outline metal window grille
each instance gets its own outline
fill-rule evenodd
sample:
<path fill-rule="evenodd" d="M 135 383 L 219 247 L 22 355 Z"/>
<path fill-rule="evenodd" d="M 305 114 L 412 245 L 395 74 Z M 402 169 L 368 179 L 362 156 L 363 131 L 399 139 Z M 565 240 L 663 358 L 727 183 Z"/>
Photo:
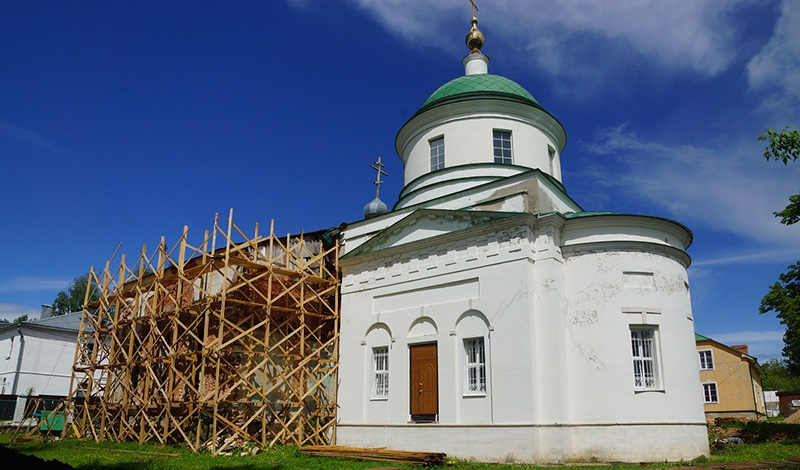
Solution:
<path fill-rule="evenodd" d="M 655 352 L 655 338 L 654 329 L 650 328 L 631 328 L 631 337 L 634 377 L 634 385 L 636 390 L 644 390 L 657 389 L 659 384 L 656 371 Z"/>
<path fill-rule="evenodd" d="M 0 420 L 6 421 L 7 420 L 13 420 L 14 412 L 16 408 L 16 398 L 12 400 L 0 400 Z"/>
<path fill-rule="evenodd" d="M 717 388 L 716 383 L 704 383 L 703 385 L 704 399 L 704 403 L 718 403 L 718 399 Z"/>
<path fill-rule="evenodd" d="M 486 364 L 485 357 L 484 338 L 464 339 L 466 359 L 466 385 L 467 393 L 486 393 Z"/>
<path fill-rule="evenodd" d="M 701 370 L 712 370 L 714 367 L 712 353 L 710 350 L 705 351 L 699 351 L 700 365 Z"/>
<path fill-rule="evenodd" d="M 493 137 L 494 162 L 502 164 L 512 164 L 511 132 L 509 131 L 493 130 Z"/>
<path fill-rule="evenodd" d="M 373 390 L 373 397 L 388 397 L 389 393 L 388 347 L 373 348 L 373 367 L 374 371 Z"/>
<path fill-rule="evenodd" d="M 441 137 L 430 141 L 430 149 L 431 167 L 431 171 L 442 169 L 445 167 L 445 154 L 444 139 L 445 138 Z"/>

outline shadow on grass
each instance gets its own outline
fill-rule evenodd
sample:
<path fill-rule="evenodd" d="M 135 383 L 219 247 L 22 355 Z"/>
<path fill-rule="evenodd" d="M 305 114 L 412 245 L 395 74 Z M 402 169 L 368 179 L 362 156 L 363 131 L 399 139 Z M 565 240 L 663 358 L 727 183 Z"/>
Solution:
<path fill-rule="evenodd" d="M 165 466 L 163 462 L 127 462 L 111 464 L 103 464 L 96 462 L 91 462 L 74 467 L 75 470 L 163 470 L 181 467 L 175 467 Z M 263 464 L 245 463 L 243 464 L 234 464 L 228 465 L 203 467 L 207 470 L 284 470 L 285 466 L 278 464 Z"/>
<path fill-rule="evenodd" d="M 740 433 L 743 439 L 747 442 L 753 443 L 772 442 L 778 441 L 785 444 L 796 444 L 800 443 L 800 424 L 777 422 L 756 422 L 752 421 L 745 424 L 741 429 Z"/>
<path fill-rule="evenodd" d="M 7 468 L 33 470 L 45 469 L 60 470 L 70 470 L 72 467 L 59 461 L 53 460 L 45 460 L 35 456 L 21 453 L 14 449 L 4 446 L 0 446 L 0 462 L 2 462 L 3 468 Z"/>

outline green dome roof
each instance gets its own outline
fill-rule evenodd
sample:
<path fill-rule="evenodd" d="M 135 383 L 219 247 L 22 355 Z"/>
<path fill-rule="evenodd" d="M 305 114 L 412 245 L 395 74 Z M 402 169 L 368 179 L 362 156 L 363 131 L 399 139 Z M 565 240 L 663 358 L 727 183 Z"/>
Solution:
<path fill-rule="evenodd" d="M 477 74 L 463 76 L 453 80 L 443 85 L 432 94 L 423 104 L 422 109 L 432 106 L 437 103 L 460 95 L 481 94 L 497 94 L 509 96 L 529 102 L 537 107 L 541 107 L 529 92 L 517 83 L 507 78 L 501 76 L 489 74 Z"/>

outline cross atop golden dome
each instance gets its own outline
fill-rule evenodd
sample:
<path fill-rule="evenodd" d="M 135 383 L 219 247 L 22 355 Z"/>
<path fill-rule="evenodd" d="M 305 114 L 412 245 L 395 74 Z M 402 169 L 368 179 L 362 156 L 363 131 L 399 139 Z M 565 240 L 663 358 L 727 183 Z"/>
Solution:
<path fill-rule="evenodd" d="M 472 7 L 472 18 L 471 20 L 472 26 L 466 37 L 466 45 L 471 51 L 471 53 L 479 53 L 485 43 L 485 39 L 483 34 L 477 27 L 478 20 L 475 13 L 479 10 L 474 0 L 470 0 Z"/>

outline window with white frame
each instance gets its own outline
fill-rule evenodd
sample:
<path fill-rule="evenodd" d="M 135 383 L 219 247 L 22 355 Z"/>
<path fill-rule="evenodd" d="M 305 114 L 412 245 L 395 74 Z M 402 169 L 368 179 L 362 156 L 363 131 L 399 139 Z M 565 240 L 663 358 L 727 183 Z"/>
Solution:
<path fill-rule="evenodd" d="M 493 139 L 494 161 L 495 163 L 506 164 L 512 164 L 511 131 L 497 130 L 493 130 Z"/>
<path fill-rule="evenodd" d="M 377 347 L 373 349 L 373 379 L 372 396 L 376 398 L 384 398 L 388 397 L 389 393 L 388 347 Z"/>
<path fill-rule="evenodd" d="M 635 390 L 657 390 L 660 386 L 660 382 L 658 374 L 657 354 L 656 327 L 637 327 L 631 326 L 631 338 L 633 365 L 634 381 L 634 386 Z"/>
<path fill-rule="evenodd" d="M 464 339 L 465 363 L 465 394 L 486 394 L 486 365 L 484 339 L 482 336 L 477 338 Z"/>
<path fill-rule="evenodd" d="M 717 383 L 703 383 L 704 403 L 718 403 Z"/>
<path fill-rule="evenodd" d="M 701 370 L 713 370 L 714 368 L 713 356 L 711 350 L 701 350 L 697 352 L 699 353 L 700 367 Z"/>
<path fill-rule="evenodd" d="M 431 171 L 442 169 L 445 167 L 445 157 L 444 136 L 434 139 L 430 140 L 430 149 Z"/>

